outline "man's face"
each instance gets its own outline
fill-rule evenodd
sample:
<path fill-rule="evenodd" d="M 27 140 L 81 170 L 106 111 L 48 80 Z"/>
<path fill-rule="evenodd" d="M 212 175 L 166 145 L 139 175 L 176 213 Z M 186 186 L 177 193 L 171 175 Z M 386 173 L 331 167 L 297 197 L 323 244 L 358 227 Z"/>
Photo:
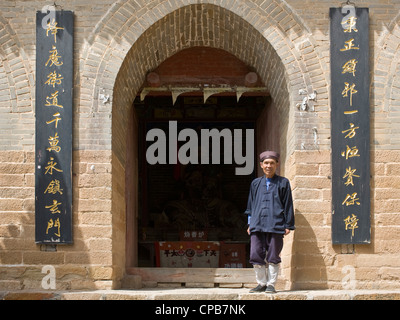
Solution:
<path fill-rule="evenodd" d="M 266 159 L 262 162 L 260 162 L 260 166 L 262 169 L 264 173 L 267 178 L 272 178 L 275 174 L 278 166 L 278 162 L 276 160 L 272 159 Z"/>

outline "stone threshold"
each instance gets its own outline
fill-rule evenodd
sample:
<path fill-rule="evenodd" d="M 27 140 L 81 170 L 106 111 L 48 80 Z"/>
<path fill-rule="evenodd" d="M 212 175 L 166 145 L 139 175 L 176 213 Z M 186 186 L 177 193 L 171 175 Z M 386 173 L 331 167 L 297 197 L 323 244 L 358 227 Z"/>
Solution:
<path fill-rule="evenodd" d="M 99 290 L 77 291 L 0 291 L 0 300 L 237 300 L 341 300 L 400 300 L 400 289 L 396 290 L 310 290 L 280 291 L 275 294 L 258 293 L 260 294 L 249 293 L 249 288 L 230 289 L 226 288 L 157 288 L 153 289 L 125 290 Z"/>

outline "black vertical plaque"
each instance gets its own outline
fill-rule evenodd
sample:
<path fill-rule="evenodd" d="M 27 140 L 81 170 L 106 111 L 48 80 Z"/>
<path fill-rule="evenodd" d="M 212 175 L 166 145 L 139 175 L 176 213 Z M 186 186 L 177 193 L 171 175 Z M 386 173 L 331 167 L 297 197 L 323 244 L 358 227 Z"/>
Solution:
<path fill-rule="evenodd" d="M 370 83 L 369 74 L 369 8 L 354 8 L 353 11 L 340 8 L 330 8 L 331 94 L 331 127 L 332 163 L 332 244 L 359 244 L 370 243 L 370 113 L 369 90 Z"/>
<path fill-rule="evenodd" d="M 72 234 L 72 133 L 73 97 L 73 11 L 49 11 L 45 13 L 38 11 L 36 16 L 36 138 L 35 185 L 35 239 L 36 243 L 59 244 L 73 243 Z"/>

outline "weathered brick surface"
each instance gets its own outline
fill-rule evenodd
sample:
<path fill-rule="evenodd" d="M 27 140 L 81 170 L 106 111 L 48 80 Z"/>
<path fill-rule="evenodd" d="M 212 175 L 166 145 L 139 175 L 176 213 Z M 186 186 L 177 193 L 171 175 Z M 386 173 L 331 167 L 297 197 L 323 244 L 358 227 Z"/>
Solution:
<path fill-rule="evenodd" d="M 279 119 L 279 141 L 282 157 L 282 173 L 291 179 L 295 201 L 298 229 L 289 241 L 291 249 L 284 252 L 286 261 L 291 265 L 284 270 L 285 279 L 300 287 L 341 287 L 342 268 L 347 265 L 356 266 L 357 285 L 364 287 L 395 287 L 399 277 L 400 219 L 400 131 L 400 50 L 399 3 L 395 1 L 359 0 L 357 6 L 370 8 L 371 60 L 371 145 L 372 244 L 353 248 L 331 246 L 330 240 L 330 213 L 331 199 L 330 176 L 329 7 L 335 5 L 330 1 L 309 0 L 306 5 L 300 0 L 233 1 L 221 0 L 182 1 L 160 0 L 151 1 L 133 0 L 123 1 L 97 0 L 89 4 L 74 2 L 62 4 L 63 9 L 75 11 L 75 24 L 74 153 L 73 174 L 74 194 L 74 246 L 57 247 L 57 252 L 43 252 L 34 242 L 34 155 L 35 119 L 34 109 L 35 77 L 35 12 L 48 3 L 39 1 L 4 1 L 0 3 L 0 272 L 0 287 L 19 289 L 40 286 L 41 268 L 46 263 L 55 265 L 60 289 L 112 287 L 123 275 L 125 252 L 125 205 L 126 141 L 129 113 L 134 98 L 143 84 L 147 73 L 159 66 L 161 62 L 183 49 L 198 46 L 207 46 L 224 50 L 234 55 L 256 71 L 271 94 Z M 299 112 L 295 105 L 303 99 L 298 93 L 299 89 L 316 90 L 318 95 L 313 111 Z M 100 93 L 110 95 L 110 101 L 104 104 L 99 98 Z"/>
<path fill-rule="evenodd" d="M 57 282 L 57 289 L 73 289 L 85 287 L 89 289 L 102 288 L 111 288 L 112 270 L 112 258 L 111 179 L 111 159 L 109 151 L 100 152 L 82 151 L 74 151 L 73 162 L 74 193 L 73 204 L 73 223 L 74 245 L 70 246 L 57 246 L 57 252 L 44 252 L 39 245 L 34 244 L 34 179 L 26 179 L 26 175 L 33 176 L 34 168 L 34 159 L 31 153 L 26 153 L 3 151 L 0 155 L 1 159 L 0 174 L 8 176 L 5 181 L 15 182 L 1 186 L 0 235 L 0 287 L 4 288 L 25 289 L 36 289 L 41 288 L 41 281 L 44 276 L 41 269 L 45 265 L 51 265 L 56 268 Z"/>
<path fill-rule="evenodd" d="M 377 151 L 371 154 L 375 161 L 375 166 L 380 168 L 379 173 L 372 171 L 371 190 L 372 199 L 371 218 L 372 239 L 370 245 L 340 246 L 331 244 L 331 231 L 330 227 L 331 203 L 330 184 L 322 182 L 328 180 L 329 172 L 325 168 L 317 170 L 312 165 L 323 166 L 329 161 L 330 156 L 329 152 L 294 152 L 291 162 L 294 167 L 294 193 L 296 214 L 296 229 L 294 236 L 292 249 L 295 287 L 313 289 L 324 287 L 341 289 L 347 266 L 355 267 L 355 284 L 359 289 L 388 288 L 395 288 L 400 269 L 400 251 L 398 246 L 400 239 L 398 235 L 400 215 L 400 204 L 397 198 L 400 190 L 400 185 L 392 182 L 398 180 L 398 174 L 388 174 L 392 167 L 396 167 L 394 162 L 400 156 L 400 151 Z"/>

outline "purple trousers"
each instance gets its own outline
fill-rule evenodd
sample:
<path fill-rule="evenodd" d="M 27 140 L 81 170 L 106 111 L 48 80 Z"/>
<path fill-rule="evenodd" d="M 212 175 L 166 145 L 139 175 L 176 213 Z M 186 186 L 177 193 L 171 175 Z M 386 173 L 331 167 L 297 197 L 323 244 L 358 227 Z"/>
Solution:
<path fill-rule="evenodd" d="M 283 246 L 283 234 L 270 233 L 258 232 L 253 232 L 250 236 L 250 263 L 254 265 L 266 265 L 266 262 L 269 263 L 277 264 L 281 262 L 280 254 L 282 250 Z"/>

